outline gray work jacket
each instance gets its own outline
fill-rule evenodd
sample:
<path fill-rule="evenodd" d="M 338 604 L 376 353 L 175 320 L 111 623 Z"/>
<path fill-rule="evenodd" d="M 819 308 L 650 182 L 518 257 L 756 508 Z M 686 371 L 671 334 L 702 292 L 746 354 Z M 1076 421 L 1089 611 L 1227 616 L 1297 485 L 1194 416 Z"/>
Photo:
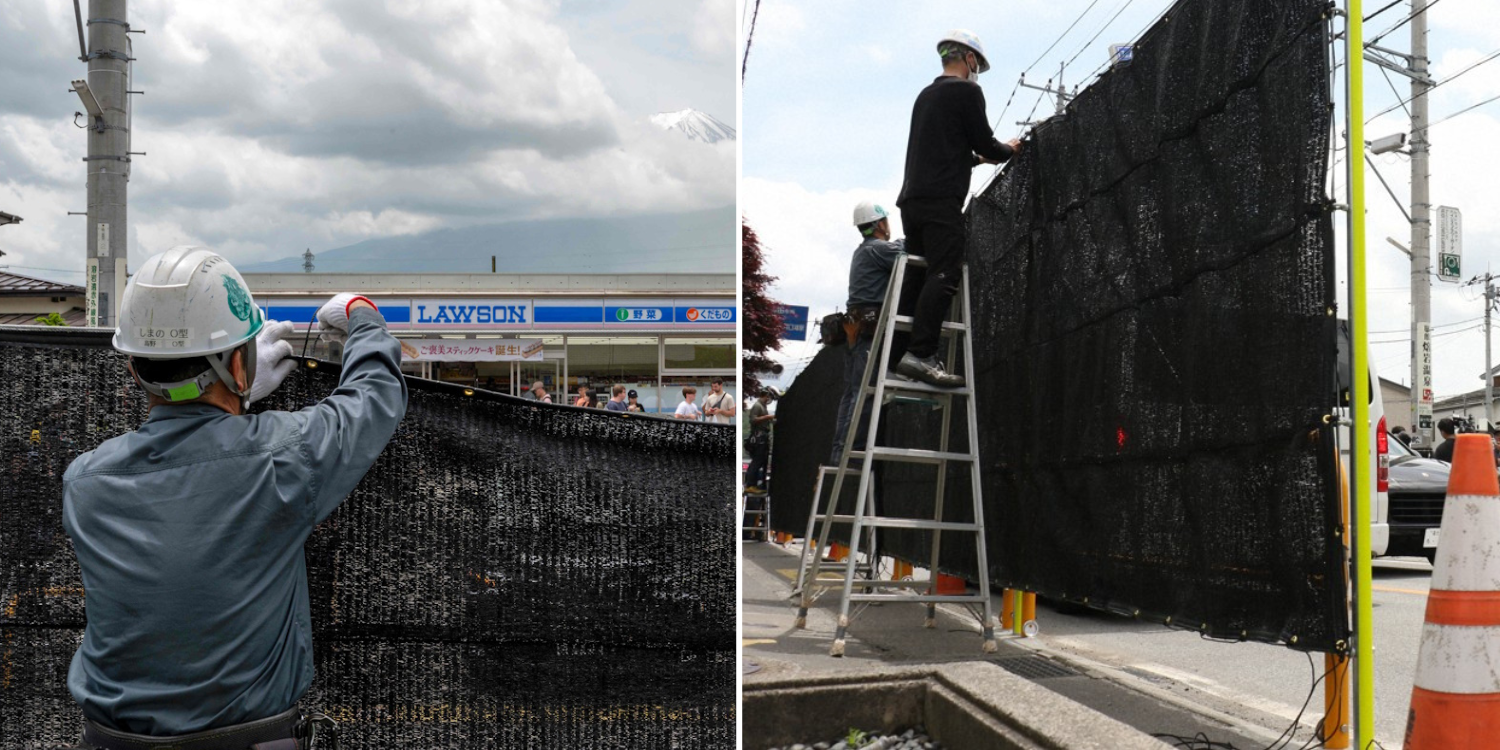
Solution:
<path fill-rule="evenodd" d="M 896 259 L 904 250 L 904 239 L 888 241 L 868 236 L 854 251 L 850 269 L 848 305 L 883 305 L 890 276 Z"/>
<path fill-rule="evenodd" d="M 399 369 L 400 349 L 379 313 L 362 307 L 352 312 L 340 386 L 324 401 L 299 411 L 234 416 L 207 404 L 159 405 L 137 431 L 119 436 L 76 458 L 64 475 L 63 524 L 75 547 L 85 588 L 87 626 L 68 673 L 68 688 L 87 718 L 112 729 L 156 736 L 179 735 L 261 719 L 289 710 L 311 685 L 314 669 L 303 544 L 316 525 L 332 513 L 376 460 L 405 414 L 408 393 Z"/>

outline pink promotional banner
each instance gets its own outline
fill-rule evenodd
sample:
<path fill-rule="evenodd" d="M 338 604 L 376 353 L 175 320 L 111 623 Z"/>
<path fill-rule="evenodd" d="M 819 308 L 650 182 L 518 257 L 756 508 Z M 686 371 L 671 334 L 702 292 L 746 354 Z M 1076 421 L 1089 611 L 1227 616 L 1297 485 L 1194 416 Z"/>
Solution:
<path fill-rule="evenodd" d="M 477 362 L 500 361 L 540 361 L 543 357 L 543 341 L 534 339 L 498 339 L 488 340 L 466 339 L 435 339 L 429 340 L 405 339 L 400 341 L 403 361 L 454 361 Z"/>

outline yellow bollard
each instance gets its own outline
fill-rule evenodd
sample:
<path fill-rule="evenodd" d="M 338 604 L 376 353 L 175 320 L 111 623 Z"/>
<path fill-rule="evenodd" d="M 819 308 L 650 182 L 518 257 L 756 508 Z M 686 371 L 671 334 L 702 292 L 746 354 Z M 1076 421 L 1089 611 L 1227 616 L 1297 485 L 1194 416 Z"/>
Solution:
<path fill-rule="evenodd" d="M 1011 629 L 1013 625 L 1014 598 L 1012 589 L 1006 589 L 1002 590 L 1000 621 L 1002 629 Z"/>
<path fill-rule="evenodd" d="M 1036 594 L 1033 592 L 1025 592 L 1022 605 L 1022 634 L 1026 636 L 1027 624 L 1036 624 Z"/>
<path fill-rule="evenodd" d="M 914 574 L 914 569 L 911 563 L 897 558 L 894 562 L 891 580 L 910 580 Z"/>

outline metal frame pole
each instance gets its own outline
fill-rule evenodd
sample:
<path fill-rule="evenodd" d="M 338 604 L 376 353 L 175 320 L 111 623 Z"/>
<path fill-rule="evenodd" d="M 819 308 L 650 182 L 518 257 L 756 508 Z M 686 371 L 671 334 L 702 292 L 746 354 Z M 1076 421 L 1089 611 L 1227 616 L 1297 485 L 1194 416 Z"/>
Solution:
<path fill-rule="evenodd" d="M 1356 747 L 1367 748 L 1374 744 L 1374 679 L 1373 672 L 1371 554 L 1369 527 L 1372 504 L 1371 497 L 1370 390 L 1366 287 L 1365 218 L 1365 151 L 1363 91 L 1364 46 L 1362 0 L 1347 0 L 1346 64 L 1347 68 L 1347 94 L 1346 119 L 1349 174 L 1348 184 L 1349 226 L 1349 309 L 1352 338 L 1351 376 L 1352 396 L 1351 452 L 1353 469 L 1350 479 L 1349 514 L 1354 549 L 1352 564 L 1355 679 L 1354 706 Z"/>

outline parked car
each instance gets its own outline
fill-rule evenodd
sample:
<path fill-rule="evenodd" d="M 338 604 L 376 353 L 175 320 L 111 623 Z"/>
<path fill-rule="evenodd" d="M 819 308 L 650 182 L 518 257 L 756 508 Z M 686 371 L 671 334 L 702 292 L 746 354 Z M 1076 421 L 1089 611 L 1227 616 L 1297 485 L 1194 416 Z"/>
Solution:
<path fill-rule="evenodd" d="M 1388 439 L 1389 460 L 1388 515 L 1389 542 L 1384 554 L 1403 556 L 1425 556 L 1430 562 L 1434 560 L 1450 471 L 1449 463 L 1421 456 L 1393 436 Z"/>

